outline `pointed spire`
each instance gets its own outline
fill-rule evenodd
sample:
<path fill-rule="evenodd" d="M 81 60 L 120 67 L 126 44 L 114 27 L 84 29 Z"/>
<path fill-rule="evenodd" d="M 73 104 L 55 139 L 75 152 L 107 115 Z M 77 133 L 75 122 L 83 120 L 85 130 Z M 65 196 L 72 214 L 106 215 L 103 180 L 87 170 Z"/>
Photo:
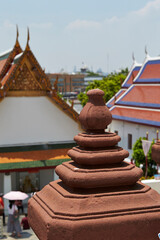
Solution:
<path fill-rule="evenodd" d="M 18 25 L 16 25 L 16 30 L 17 34 L 16 37 L 16 41 L 15 46 L 18 47 L 20 46 L 19 43 L 18 39 L 19 35 Z"/>
<path fill-rule="evenodd" d="M 18 25 L 16 25 L 17 35 L 16 41 L 17 39 L 18 41 L 19 34 Z"/>
<path fill-rule="evenodd" d="M 135 60 L 134 51 L 132 54 L 132 58 L 134 63 L 137 62 Z"/>
<path fill-rule="evenodd" d="M 30 50 L 29 43 L 30 38 L 29 27 L 27 27 L 27 39 L 26 50 Z"/>
<path fill-rule="evenodd" d="M 30 37 L 29 30 L 29 26 L 27 29 L 27 43 L 29 43 Z"/>
<path fill-rule="evenodd" d="M 145 51 L 146 57 L 150 56 L 148 54 L 147 46 L 145 46 Z"/>

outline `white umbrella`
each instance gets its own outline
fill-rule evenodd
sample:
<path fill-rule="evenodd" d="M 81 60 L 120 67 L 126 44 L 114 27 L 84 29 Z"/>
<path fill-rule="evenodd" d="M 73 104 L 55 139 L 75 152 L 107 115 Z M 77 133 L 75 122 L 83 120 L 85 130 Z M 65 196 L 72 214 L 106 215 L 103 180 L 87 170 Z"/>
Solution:
<path fill-rule="evenodd" d="M 20 191 L 11 191 L 7 193 L 2 197 L 9 200 L 23 200 L 29 197 L 28 196 L 27 194 Z"/>

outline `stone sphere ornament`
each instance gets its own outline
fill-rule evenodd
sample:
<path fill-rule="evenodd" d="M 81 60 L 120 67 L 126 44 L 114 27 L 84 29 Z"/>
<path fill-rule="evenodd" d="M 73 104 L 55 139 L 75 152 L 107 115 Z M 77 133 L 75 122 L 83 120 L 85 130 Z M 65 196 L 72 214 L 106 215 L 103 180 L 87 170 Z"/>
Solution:
<path fill-rule="evenodd" d="M 89 90 L 87 93 L 87 97 L 88 95 L 89 99 L 87 103 L 82 110 L 79 117 L 80 122 L 83 128 L 88 132 L 104 132 L 104 131 L 111 122 L 112 120 L 112 116 L 109 110 L 105 104 L 103 99 L 104 93 L 103 91 L 98 89 L 93 89 L 95 90 Z"/>

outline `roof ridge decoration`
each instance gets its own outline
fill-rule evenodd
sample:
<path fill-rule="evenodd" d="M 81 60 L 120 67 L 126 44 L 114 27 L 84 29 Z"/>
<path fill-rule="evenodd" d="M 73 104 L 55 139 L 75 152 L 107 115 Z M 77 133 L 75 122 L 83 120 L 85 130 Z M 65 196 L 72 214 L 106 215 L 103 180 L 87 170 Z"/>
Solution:
<path fill-rule="evenodd" d="M 72 117 L 75 121 L 79 122 L 79 115 L 73 108 L 73 106 L 69 106 L 60 96 L 59 97 L 57 93 L 54 88 L 51 92 L 50 90 L 50 94 L 47 95 L 52 99 L 50 100 L 52 100 L 58 105 Z"/>
<path fill-rule="evenodd" d="M 18 25 L 16 25 L 17 34 L 15 46 L 19 46 L 19 41 L 18 40 L 19 34 Z"/>
<path fill-rule="evenodd" d="M 10 68 L 15 57 L 17 55 L 20 53 L 24 52 L 23 51 L 19 43 L 18 39 L 19 35 L 18 27 L 16 24 L 16 41 L 14 46 L 8 57 L 6 62 L 2 69 L 1 73 L 0 74 L 0 81 L 1 81 L 7 72 Z"/>
<path fill-rule="evenodd" d="M 129 72 L 126 78 L 122 84 L 121 87 L 124 88 L 128 88 L 131 84 L 126 83 L 129 82 L 129 81 L 132 76 L 133 80 L 132 78 L 132 85 L 134 81 L 134 80 L 137 76 L 138 75 L 140 70 L 142 66 L 142 64 L 137 63 L 134 56 L 134 52 L 132 55 L 133 62 Z M 133 73 L 134 71 L 138 72 L 136 75 L 135 77 Z"/>
<path fill-rule="evenodd" d="M 159 68 L 160 60 L 160 56 L 154 57 L 150 57 L 148 54 L 145 58 L 141 68 L 139 72 L 133 81 L 134 85 L 136 82 L 137 84 L 144 83 L 148 84 L 155 83 L 160 83 L 160 79 Z M 151 69 L 151 65 L 156 65 L 157 63 L 157 70 L 155 66 L 153 71 L 153 66 Z"/>
<path fill-rule="evenodd" d="M 31 70 L 35 72 L 40 76 L 38 79 L 39 80 L 38 82 L 36 78 L 36 81 L 40 86 L 43 89 L 41 90 L 46 90 L 50 91 L 51 89 L 51 85 L 49 80 L 46 75 L 41 68 L 41 67 L 36 59 L 33 54 L 31 50 L 25 50 L 22 55 L 22 56 L 19 57 L 19 59 L 17 59 L 17 63 L 16 66 L 7 80 L 5 84 L 4 89 L 6 91 L 8 91 L 10 87 L 10 84 L 16 73 L 16 72 L 20 67 L 22 62 L 26 55 L 30 59 L 34 66 L 35 66 L 34 69 Z"/>
<path fill-rule="evenodd" d="M 137 63 L 136 62 L 134 54 L 134 51 L 132 54 L 133 63 Z"/>
<path fill-rule="evenodd" d="M 25 50 L 28 51 L 30 50 L 29 42 L 30 38 L 29 27 L 27 27 L 27 41 Z"/>
<path fill-rule="evenodd" d="M 149 58 L 148 49 L 147 51 L 147 46 L 145 46 L 145 50 L 146 58 Z"/>

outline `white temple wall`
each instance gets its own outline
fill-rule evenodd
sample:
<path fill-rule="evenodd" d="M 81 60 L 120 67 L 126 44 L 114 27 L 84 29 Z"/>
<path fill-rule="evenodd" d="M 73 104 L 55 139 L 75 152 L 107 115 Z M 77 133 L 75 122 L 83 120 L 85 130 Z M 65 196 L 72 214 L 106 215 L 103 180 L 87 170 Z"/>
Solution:
<path fill-rule="evenodd" d="M 118 131 L 118 134 L 121 138 L 121 140 L 118 145 L 129 151 L 130 155 L 129 158 L 133 157 L 132 156 L 132 149 L 128 149 L 128 134 L 131 134 L 132 136 L 132 147 L 133 145 L 139 137 L 145 137 L 147 131 L 149 134 L 149 140 L 157 139 L 156 138 L 156 131 L 158 130 L 160 131 L 160 129 L 153 127 L 145 125 L 136 124 L 123 121 L 115 120 L 114 119 L 110 125 L 109 125 L 108 129 L 112 132 Z M 159 139 L 160 137 L 160 133 L 159 134 Z"/>
<path fill-rule="evenodd" d="M 70 117 L 66 114 L 53 103 L 49 98 L 44 96 L 45 97 L 7 97 L 3 99 L 0 103 L 0 145 L 17 144 L 29 144 L 50 142 L 57 141 L 71 141 L 78 132 L 79 134 L 78 124 Z"/>

